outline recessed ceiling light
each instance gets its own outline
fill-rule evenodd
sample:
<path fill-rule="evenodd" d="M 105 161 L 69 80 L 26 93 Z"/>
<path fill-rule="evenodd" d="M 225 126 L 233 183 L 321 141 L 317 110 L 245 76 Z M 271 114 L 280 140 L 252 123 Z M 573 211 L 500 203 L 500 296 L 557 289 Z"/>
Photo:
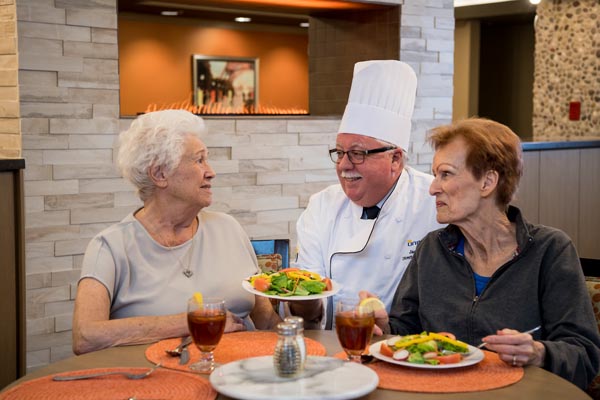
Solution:
<path fill-rule="evenodd" d="M 247 17 L 236 17 L 234 21 L 244 23 L 251 22 L 251 18 Z"/>
<path fill-rule="evenodd" d="M 179 11 L 167 10 L 163 11 L 161 11 L 161 15 L 166 16 L 177 16 L 181 13 Z"/>
<path fill-rule="evenodd" d="M 529 0 L 531 4 L 535 5 L 539 4 L 541 0 Z"/>
<path fill-rule="evenodd" d="M 298 25 L 300 25 L 300 27 L 304 28 L 308 28 L 310 26 L 309 22 L 302 22 Z"/>

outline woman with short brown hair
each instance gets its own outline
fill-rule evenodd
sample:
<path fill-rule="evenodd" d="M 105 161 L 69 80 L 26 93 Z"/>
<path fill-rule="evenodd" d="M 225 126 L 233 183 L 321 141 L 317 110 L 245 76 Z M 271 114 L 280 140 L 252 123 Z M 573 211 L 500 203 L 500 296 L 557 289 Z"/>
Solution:
<path fill-rule="evenodd" d="M 420 243 L 397 289 L 387 325 L 387 316 L 382 309 L 377 316 L 379 328 L 403 335 L 425 331 L 454 333 L 458 339 L 476 345 L 485 342 L 487 349 L 498 353 L 500 359 L 513 366 L 536 365 L 555 373 L 585 389 L 597 373 L 600 365 L 600 338 L 576 249 L 567 235 L 558 229 L 527 223 L 518 208 L 509 205 L 522 173 L 520 139 L 507 127 L 496 122 L 478 118 L 465 120 L 434 129 L 429 137 L 435 150 L 432 168 L 435 178 L 430 187 L 430 194 L 436 197 L 437 222 L 449 225 L 445 228 L 429 233 Z M 534 333 L 523 333 L 537 326 L 542 328 Z"/>

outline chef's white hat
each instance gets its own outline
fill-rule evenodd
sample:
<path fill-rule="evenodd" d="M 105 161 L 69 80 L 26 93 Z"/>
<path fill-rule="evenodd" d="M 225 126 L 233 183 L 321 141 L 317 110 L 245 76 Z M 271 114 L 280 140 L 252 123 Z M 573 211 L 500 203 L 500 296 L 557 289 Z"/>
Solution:
<path fill-rule="evenodd" d="M 411 119 L 415 101 L 417 78 L 415 73 L 409 65 L 403 62 L 395 60 L 377 60 L 359 62 L 355 64 L 352 84 L 347 105 L 344 112 L 338 132 L 365 135 L 394 144 L 403 149 L 408 150 L 411 128 Z"/>

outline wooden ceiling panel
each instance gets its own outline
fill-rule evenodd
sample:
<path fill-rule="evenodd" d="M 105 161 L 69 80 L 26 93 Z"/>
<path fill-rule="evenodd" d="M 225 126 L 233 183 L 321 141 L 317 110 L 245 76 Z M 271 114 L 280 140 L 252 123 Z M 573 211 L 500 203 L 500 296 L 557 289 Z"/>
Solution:
<path fill-rule="evenodd" d="M 391 5 L 335 0 L 118 0 L 118 12 L 125 13 L 159 15 L 163 10 L 179 11 L 181 17 L 229 21 L 235 16 L 249 16 L 258 19 L 262 18 L 262 22 L 288 24 L 297 24 L 298 20 L 306 20 L 309 15 L 317 15 L 321 13 L 335 11 L 370 9 L 387 7 Z"/>

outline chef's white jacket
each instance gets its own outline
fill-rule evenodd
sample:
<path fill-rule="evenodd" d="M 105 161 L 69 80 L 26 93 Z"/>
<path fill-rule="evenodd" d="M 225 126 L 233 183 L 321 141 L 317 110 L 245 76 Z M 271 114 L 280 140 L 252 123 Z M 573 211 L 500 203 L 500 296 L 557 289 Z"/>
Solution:
<path fill-rule="evenodd" d="M 333 297 L 334 305 L 340 297 L 358 298 L 359 290 L 366 290 L 380 297 L 389 312 L 396 289 L 420 240 L 429 232 L 442 227 L 436 220 L 435 198 L 429 195 L 428 191 L 433 177 L 409 167 L 405 167 L 393 191 L 383 205 L 378 217 L 373 220 L 361 220 L 362 207 L 355 204 L 346 196 L 339 184 L 333 185 L 311 196 L 307 207 L 297 222 L 298 248 L 297 266 L 327 276 L 342 286 L 340 292 Z"/>

